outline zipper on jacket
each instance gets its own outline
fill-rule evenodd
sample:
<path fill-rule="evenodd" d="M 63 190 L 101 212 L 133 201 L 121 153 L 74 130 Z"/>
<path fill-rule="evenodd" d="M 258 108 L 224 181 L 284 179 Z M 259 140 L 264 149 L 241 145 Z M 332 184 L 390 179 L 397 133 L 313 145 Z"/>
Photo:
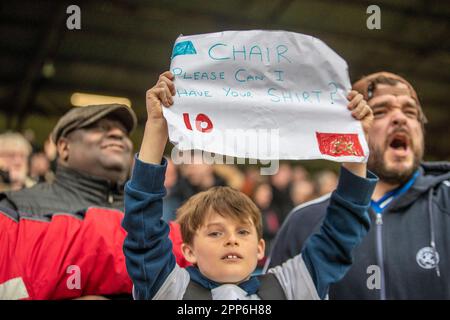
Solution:
<path fill-rule="evenodd" d="M 382 231 L 383 221 L 382 214 L 380 213 L 376 213 L 376 248 L 377 262 L 380 269 L 380 278 L 381 276 L 380 283 L 381 284 L 380 291 L 380 300 L 386 300 L 385 283 L 384 263 L 383 254 L 383 250 Z"/>
<path fill-rule="evenodd" d="M 431 188 L 428 193 L 428 211 L 430 223 L 430 234 L 431 240 L 430 244 L 434 254 L 437 263 L 436 264 L 435 268 L 437 276 L 440 277 L 440 274 L 439 261 L 437 261 L 438 253 L 436 248 L 435 239 L 434 219 L 433 217 L 432 204 L 433 188 Z"/>

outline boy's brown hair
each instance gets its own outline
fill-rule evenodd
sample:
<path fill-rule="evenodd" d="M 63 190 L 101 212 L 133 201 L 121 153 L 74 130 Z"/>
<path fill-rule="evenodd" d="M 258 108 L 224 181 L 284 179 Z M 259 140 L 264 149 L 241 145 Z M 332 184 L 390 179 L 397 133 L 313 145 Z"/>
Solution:
<path fill-rule="evenodd" d="M 205 222 L 207 216 L 212 212 L 214 212 L 226 218 L 231 218 L 243 223 L 247 224 L 252 220 L 257 232 L 258 240 L 262 238 L 262 223 L 261 212 L 248 196 L 243 193 L 229 187 L 224 187 L 218 186 L 197 194 L 193 196 L 177 210 L 177 222 L 179 223 L 183 240 L 186 244 L 192 244 L 195 233 Z"/>

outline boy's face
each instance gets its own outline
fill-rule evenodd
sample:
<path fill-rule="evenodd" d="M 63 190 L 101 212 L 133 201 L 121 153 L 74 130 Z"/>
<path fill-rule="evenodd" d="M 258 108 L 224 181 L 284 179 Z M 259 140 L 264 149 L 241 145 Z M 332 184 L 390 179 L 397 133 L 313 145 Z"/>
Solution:
<path fill-rule="evenodd" d="M 207 216 L 204 224 L 196 233 L 193 239 L 193 244 L 189 245 L 185 243 L 182 246 L 183 253 L 186 259 L 193 264 L 196 264 L 202 274 L 211 280 L 220 283 L 238 283 L 247 279 L 255 269 L 258 261 L 264 257 L 265 244 L 263 239 L 258 240 L 257 232 L 253 223 L 249 220 L 247 224 L 236 221 L 230 218 L 226 218 L 213 212 Z"/>

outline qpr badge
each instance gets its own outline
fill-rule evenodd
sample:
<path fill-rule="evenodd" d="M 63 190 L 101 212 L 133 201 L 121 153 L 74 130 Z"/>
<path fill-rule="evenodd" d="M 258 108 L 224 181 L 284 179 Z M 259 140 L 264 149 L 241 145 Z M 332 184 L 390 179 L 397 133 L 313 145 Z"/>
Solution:
<path fill-rule="evenodd" d="M 425 269 L 432 269 L 436 267 L 439 262 L 439 255 L 433 248 L 429 247 L 424 247 L 418 251 L 416 256 L 416 260 L 419 266 Z"/>

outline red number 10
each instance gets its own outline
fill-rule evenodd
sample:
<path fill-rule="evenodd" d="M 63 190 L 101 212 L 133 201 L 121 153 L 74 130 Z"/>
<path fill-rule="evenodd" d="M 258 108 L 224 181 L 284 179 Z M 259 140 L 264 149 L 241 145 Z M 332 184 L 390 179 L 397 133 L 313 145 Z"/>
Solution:
<path fill-rule="evenodd" d="M 198 131 L 206 133 L 211 132 L 213 128 L 213 124 L 209 117 L 206 115 L 201 113 L 196 116 L 195 121 L 195 126 L 197 130 Z M 190 118 L 188 113 L 183 113 L 183 118 L 187 129 L 192 131 L 193 130 L 190 122 Z M 206 127 L 204 129 L 202 126 L 203 123 L 206 123 Z"/>

